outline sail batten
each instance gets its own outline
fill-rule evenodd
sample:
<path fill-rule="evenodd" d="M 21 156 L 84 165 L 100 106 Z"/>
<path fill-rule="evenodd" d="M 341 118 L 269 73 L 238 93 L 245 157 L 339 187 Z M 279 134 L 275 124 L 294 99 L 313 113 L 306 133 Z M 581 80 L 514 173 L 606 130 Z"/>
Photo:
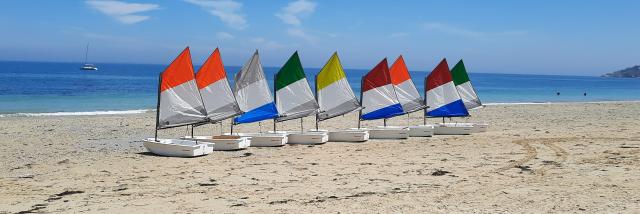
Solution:
<path fill-rule="evenodd" d="M 279 122 L 308 116 L 316 113 L 316 111 L 319 107 L 312 92 L 307 80 L 297 52 L 295 52 L 289 59 L 276 75 L 274 81 L 274 85 L 276 92 L 276 106 L 280 115 L 275 120 Z"/>
<path fill-rule="evenodd" d="M 206 109 L 207 109 L 207 116 L 211 122 L 217 122 L 238 115 L 242 113 L 234 97 L 228 82 L 220 54 L 218 49 L 216 48 L 209 58 L 205 62 L 196 75 L 196 79 L 201 96 Z"/>
<path fill-rule="evenodd" d="M 188 47 L 161 73 L 160 78 L 157 123 L 156 128 L 161 129 L 201 123 L 207 120 L 205 107 L 200 96 L 194 74 L 189 48 Z"/>
<path fill-rule="evenodd" d="M 252 57 L 241 69 L 234 77 L 234 84 L 233 93 L 236 98 L 239 108 L 245 113 L 233 119 L 235 124 L 256 122 L 277 117 L 278 113 L 267 83 L 259 58 L 258 51 L 256 50 Z"/>
<path fill-rule="evenodd" d="M 389 118 L 403 114 L 403 109 L 397 97 L 391 78 L 386 57 L 368 73 L 363 77 L 362 84 L 362 96 L 361 98 L 363 107 L 361 117 L 362 120 L 371 120 Z"/>
<path fill-rule="evenodd" d="M 317 120 L 321 121 L 349 113 L 350 112 L 360 109 L 360 105 L 352 89 L 348 82 L 344 71 L 337 53 L 334 53 L 317 75 L 315 83 L 316 84 L 317 100 L 319 107 L 317 116 Z"/>
<path fill-rule="evenodd" d="M 446 59 L 443 59 L 426 78 L 425 97 L 428 108 L 427 107 L 426 116 L 433 117 L 459 117 L 468 116 L 469 114 L 462 101 L 453 81 Z"/>

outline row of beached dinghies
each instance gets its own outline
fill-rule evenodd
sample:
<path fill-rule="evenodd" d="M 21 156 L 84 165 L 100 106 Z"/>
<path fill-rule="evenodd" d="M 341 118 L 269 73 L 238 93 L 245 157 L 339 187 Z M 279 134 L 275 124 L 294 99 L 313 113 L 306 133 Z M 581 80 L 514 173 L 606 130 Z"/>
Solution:
<path fill-rule="evenodd" d="M 466 123 L 448 123 L 426 124 L 411 126 L 386 126 L 386 119 L 421 110 L 425 110 L 425 117 L 469 117 L 468 110 L 483 106 L 470 82 L 462 60 L 450 71 L 445 58 L 425 79 L 425 99 L 420 97 L 401 55 L 389 69 L 386 58 L 362 78 L 360 100 L 357 99 L 349 84 L 337 54 L 334 53 L 315 78 L 315 96 L 308 82 L 297 52 L 293 54 L 275 76 L 273 97 L 267 81 L 257 51 L 234 77 L 234 88 L 230 87 L 219 51 L 215 50 L 195 74 L 188 46 L 160 75 L 159 80 L 155 138 L 144 139 L 144 145 L 150 152 L 164 156 L 187 157 L 206 155 L 215 150 L 240 150 L 249 147 L 273 147 L 288 144 L 322 144 L 328 142 L 364 142 L 370 139 L 405 139 L 409 137 L 427 137 L 436 134 L 467 134 L 486 131 L 488 124 Z M 232 118 L 231 132 L 216 136 L 186 136 L 179 139 L 158 139 L 158 130 L 186 126 L 196 127 L 205 124 L 216 123 Z M 318 128 L 318 122 L 359 110 L 358 127 L 344 130 L 324 130 Z M 305 131 L 301 125 L 301 131 L 276 131 L 276 123 L 305 117 L 316 116 L 316 128 Z M 263 121 L 274 120 L 274 130 L 266 133 L 233 133 L 233 125 Z M 384 126 L 369 128 L 360 128 L 360 121 L 384 119 Z"/>

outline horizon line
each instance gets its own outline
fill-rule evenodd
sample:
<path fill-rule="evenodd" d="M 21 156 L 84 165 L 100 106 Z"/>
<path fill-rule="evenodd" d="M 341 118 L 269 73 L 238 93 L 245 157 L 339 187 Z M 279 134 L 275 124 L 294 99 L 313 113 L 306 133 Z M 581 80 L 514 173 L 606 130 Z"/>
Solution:
<path fill-rule="evenodd" d="M 587 75 L 563 74 L 550 74 L 528 73 L 511 73 L 489 72 L 475 72 L 467 71 L 468 73 L 481 74 L 501 74 L 524 75 L 529 75 L 552 76 L 566 76 L 589 77 L 601 77 L 605 74 Z M 0 59 L 0 62 L 14 62 L 19 63 L 23 62 L 30 63 L 66 63 L 68 64 L 77 63 L 81 65 L 85 63 L 78 61 L 79 62 L 69 61 L 40 61 L 18 60 L 6 60 Z M 97 65 L 100 64 L 113 64 L 144 65 L 148 65 L 167 66 L 170 64 L 150 63 L 139 63 L 117 62 L 92 62 L 91 64 Z M 343 67 L 344 69 L 359 70 L 369 70 L 372 68 L 351 68 Z M 413 72 L 430 73 L 430 71 L 424 70 L 410 70 L 408 71 Z M 242 65 L 223 65 L 226 67 L 242 67 Z M 282 66 L 262 66 L 268 68 L 279 68 Z M 194 68 L 197 67 L 202 66 L 202 64 L 193 64 Z M 318 69 L 322 69 L 319 67 L 307 67 L 305 68 Z"/>

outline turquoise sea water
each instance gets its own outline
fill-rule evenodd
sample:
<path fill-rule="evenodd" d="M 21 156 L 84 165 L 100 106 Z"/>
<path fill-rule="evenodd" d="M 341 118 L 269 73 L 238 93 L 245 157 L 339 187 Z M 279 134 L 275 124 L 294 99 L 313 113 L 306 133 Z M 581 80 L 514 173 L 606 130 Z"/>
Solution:
<path fill-rule="evenodd" d="M 166 65 L 112 64 L 98 64 L 99 71 L 79 71 L 80 63 L 0 62 L 0 114 L 63 112 L 117 111 L 156 108 L 158 76 Z M 625 79 L 577 76 L 532 75 L 512 74 L 493 74 L 488 71 L 474 71 L 470 66 L 470 78 L 483 103 L 585 102 L 596 101 L 617 101 L 640 100 L 640 79 Z M 356 94 L 359 94 L 360 78 L 369 70 L 353 69 L 346 69 L 347 76 Z M 424 79 L 428 72 L 414 70 L 411 75 L 420 92 L 423 93 Z M 316 68 L 305 68 L 310 84 L 314 85 L 314 75 L 320 70 Z M 265 72 L 271 84 L 274 74 L 280 68 L 266 67 Z M 233 84 L 233 76 L 240 68 L 235 66 L 227 67 L 229 81 Z M 559 97 L 555 92 L 560 92 Z"/>

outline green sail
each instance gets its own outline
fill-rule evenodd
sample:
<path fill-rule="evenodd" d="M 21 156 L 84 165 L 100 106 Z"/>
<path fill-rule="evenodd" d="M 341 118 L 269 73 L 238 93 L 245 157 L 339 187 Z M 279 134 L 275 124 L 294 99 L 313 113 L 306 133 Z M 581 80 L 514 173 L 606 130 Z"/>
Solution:
<path fill-rule="evenodd" d="M 464 60 L 460 60 L 451 70 L 452 75 L 454 83 L 456 86 L 470 81 L 465 67 L 463 61 Z"/>
<path fill-rule="evenodd" d="M 276 75 L 275 90 L 277 91 L 295 82 L 305 78 L 305 74 L 298 55 L 297 50 L 288 60 L 279 71 Z"/>
<path fill-rule="evenodd" d="M 473 86 L 472 85 L 465 67 L 463 61 L 461 60 L 452 68 L 451 72 L 455 86 L 464 104 L 467 109 L 471 109 L 476 108 L 482 106 L 482 104 Z"/>
<path fill-rule="evenodd" d="M 276 92 L 276 105 L 277 109 L 280 114 L 275 120 L 279 122 L 308 116 L 316 113 L 316 111 L 319 107 L 308 83 L 302 66 L 297 52 L 295 52 L 283 66 L 276 75 L 274 85 Z"/>

